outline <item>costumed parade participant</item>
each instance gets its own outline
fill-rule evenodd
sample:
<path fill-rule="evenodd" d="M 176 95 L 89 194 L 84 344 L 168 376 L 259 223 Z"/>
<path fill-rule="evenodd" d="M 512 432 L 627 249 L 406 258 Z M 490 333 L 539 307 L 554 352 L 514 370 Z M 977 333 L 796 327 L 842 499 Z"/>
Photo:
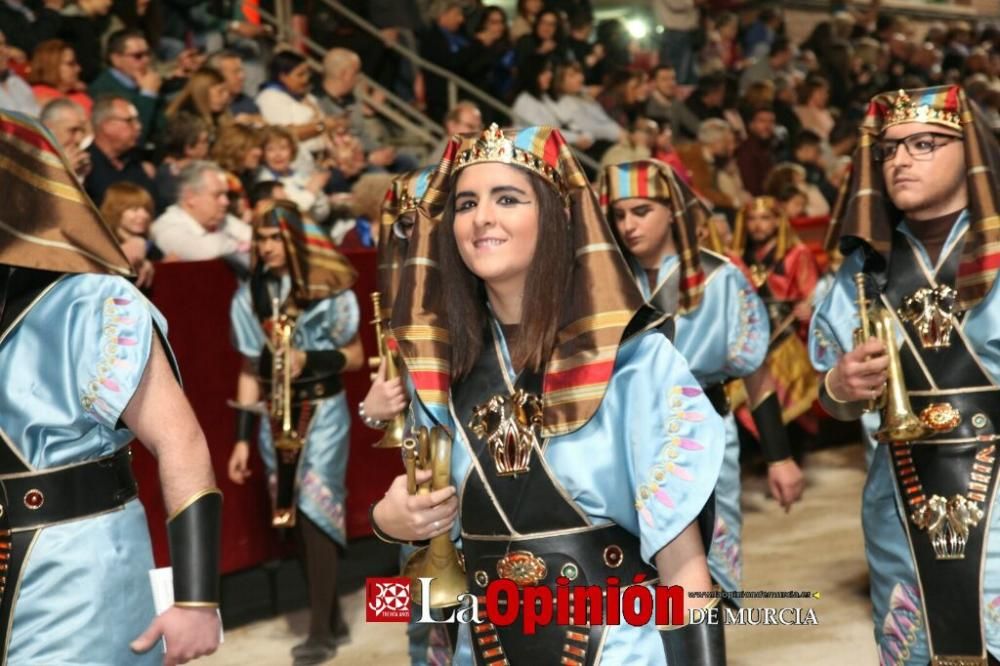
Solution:
<path fill-rule="evenodd" d="M 126 278 L 131 266 L 45 129 L 25 116 L 0 112 L 0 173 L 8 200 L 0 218 L 0 364 L 6 376 L 0 393 L 0 664 L 94 664 L 103 666 L 177 664 L 214 652 L 219 642 L 219 543 L 222 497 L 215 483 L 205 437 L 177 381 L 163 317 Z M 173 605 L 157 617 L 149 576 L 154 564 L 146 517 L 132 472 L 129 442 L 137 437 L 156 459 L 166 510 L 173 579 Z"/>
<path fill-rule="evenodd" d="M 771 330 L 766 365 L 780 403 L 783 421 L 787 424 L 796 423 L 805 433 L 815 434 L 818 427 L 810 410 L 818 395 L 818 379 L 811 365 L 804 341 L 812 310 L 811 298 L 818 279 L 818 266 L 809 248 L 798 239 L 778 203 L 773 197 L 763 196 L 755 199 L 739 211 L 734 227 L 731 252 L 741 258 L 751 281 L 766 306 Z M 761 436 L 747 406 L 736 411 L 740 423 L 755 436 Z"/>
<path fill-rule="evenodd" d="M 880 94 L 871 101 L 863 124 L 841 219 L 840 246 L 845 258 L 831 290 L 814 315 L 810 332 L 810 351 L 814 365 L 824 374 L 821 404 L 837 419 L 856 420 L 868 409 L 882 412 L 878 429 L 869 433 L 877 442 L 865 485 L 862 510 L 876 638 L 881 664 L 993 664 L 1000 655 L 1000 546 L 997 542 L 996 477 L 996 424 L 1000 416 L 1000 331 L 995 280 L 1000 258 L 1000 227 L 997 208 L 1000 147 L 982 117 L 957 85 Z"/>
<path fill-rule="evenodd" d="M 418 205 L 427 187 L 433 168 L 429 167 L 421 170 L 404 173 L 394 178 L 383 202 L 377 239 L 377 284 L 379 296 L 379 334 L 386 339 L 379 344 L 384 347 L 381 362 L 366 397 L 358 406 L 359 416 L 368 427 L 386 432 L 376 446 L 377 448 L 400 447 L 405 421 L 404 413 L 409 403 L 409 399 L 402 374 L 405 370 L 390 334 L 389 324 L 409 241 L 416 221 Z M 438 625 L 416 623 L 421 609 L 415 609 L 407 629 L 411 666 L 448 663 L 452 650 L 447 633 Z M 404 545 L 401 551 L 401 563 L 405 563 L 415 549 Z M 387 372 L 396 376 L 386 378 Z"/>
<path fill-rule="evenodd" d="M 756 376 L 768 350 L 769 326 L 765 307 L 740 270 L 721 255 L 699 248 L 695 230 L 710 214 L 687 187 L 678 181 L 668 165 L 654 160 L 642 160 L 605 167 L 599 185 L 600 199 L 637 284 L 647 302 L 657 310 L 674 316 L 675 330 L 673 341 L 726 425 L 725 458 L 716 491 L 716 520 L 708 561 L 714 580 L 728 591 L 740 590 L 742 577 L 739 438 L 723 383 L 733 377 L 748 377 L 754 411 L 769 466 L 769 485 L 779 502 L 786 507 L 798 499 L 802 491 L 802 475 L 792 456 L 776 395 L 762 390 L 768 377 Z"/>
<path fill-rule="evenodd" d="M 409 474 L 397 478 L 373 511 L 373 527 L 386 538 L 408 541 L 431 539 L 431 548 L 460 536 L 465 565 L 462 585 L 478 596 L 497 579 L 555 589 L 557 577 L 572 585 L 607 585 L 609 576 L 632 582 L 637 574 L 694 592 L 708 592 L 712 586 L 705 555 L 714 520 L 712 495 L 722 462 L 724 426 L 682 358 L 659 327 L 665 317 L 650 312 L 634 284 L 583 172 L 559 131 L 544 127 L 502 131 L 494 124 L 478 137 L 452 138 L 423 198 L 393 311 L 393 329 L 416 392 L 411 411 L 418 440 L 429 426 L 436 456 L 444 449 L 445 484 L 424 495 L 408 493 Z M 455 663 L 570 664 L 582 663 L 633 664 L 723 664 L 724 646 L 721 624 L 654 625 L 545 625 L 528 635 L 519 620 L 506 627 L 485 623 L 460 627 Z M 413 475 L 419 484 L 441 470 L 436 466 Z M 687 608 L 715 604 L 688 596 Z"/>
<path fill-rule="evenodd" d="M 426 168 L 399 175 L 394 179 L 383 203 L 379 228 L 376 265 L 377 269 L 377 284 L 380 296 L 381 312 L 376 314 L 384 322 L 389 323 L 409 242 L 416 221 L 417 207 L 425 192 L 433 169 Z M 385 380 L 385 368 L 381 366 L 364 401 L 359 404 L 359 415 L 367 426 L 385 431 L 392 419 L 404 411 L 409 401 L 401 378 Z"/>
<path fill-rule="evenodd" d="M 229 477 L 240 485 L 248 478 L 249 443 L 255 430 L 257 412 L 266 412 L 257 431 L 260 454 L 267 469 L 273 504 L 272 525 L 281 528 L 296 528 L 300 537 L 309 589 L 310 622 L 308 639 L 291 650 L 296 665 L 317 664 L 331 658 L 348 633 L 335 594 L 338 551 L 346 546 L 345 520 L 345 478 L 349 448 L 350 416 L 340 374 L 360 368 L 364 361 L 358 330 L 360 309 L 352 290 L 357 273 L 318 226 L 300 214 L 294 203 L 278 200 L 255 219 L 251 278 L 236 291 L 230 311 L 235 345 L 244 358 L 237 389 L 237 441 L 229 462 Z"/>

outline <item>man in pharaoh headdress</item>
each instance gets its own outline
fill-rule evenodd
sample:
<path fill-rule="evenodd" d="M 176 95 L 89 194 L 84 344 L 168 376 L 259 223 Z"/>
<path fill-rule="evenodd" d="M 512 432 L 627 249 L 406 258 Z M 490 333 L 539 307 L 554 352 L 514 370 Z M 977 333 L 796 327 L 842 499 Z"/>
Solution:
<path fill-rule="evenodd" d="M 863 422 L 876 442 L 864 494 L 863 515 L 877 641 L 882 664 L 993 664 L 1000 655 L 1000 543 L 991 538 L 1000 513 L 992 510 L 996 497 L 997 423 L 1000 419 L 1000 331 L 995 280 L 1000 261 L 1000 226 L 997 206 L 1000 147 L 960 87 L 950 86 L 880 94 L 869 105 L 840 217 L 840 246 L 845 258 L 826 297 L 818 306 L 810 327 L 811 361 L 825 375 L 820 399 L 831 414 L 842 420 L 856 419 L 887 395 L 880 426 L 869 415 Z M 859 304 L 880 334 L 856 345 L 851 336 L 860 323 Z"/>

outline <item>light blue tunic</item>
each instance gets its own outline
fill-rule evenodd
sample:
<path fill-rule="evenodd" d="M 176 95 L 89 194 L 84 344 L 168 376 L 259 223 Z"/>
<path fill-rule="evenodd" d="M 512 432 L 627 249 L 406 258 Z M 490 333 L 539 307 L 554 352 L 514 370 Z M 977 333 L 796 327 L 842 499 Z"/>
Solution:
<path fill-rule="evenodd" d="M 305 439 L 305 446 L 298 474 L 298 509 L 342 546 L 346 546 L 345 515 L 346 486 L 345 478 L 349 449 L 350 416 L 345 391 L 336 395 L 315 401 L 315 412 Z M 357 335 L 360 313 L 354 291 L 346 290 L 334 296 L 314 303 L 299 316 L 292 338 L 294 348 L 306 351 L 334 350 L 345 346 Z M 237 291 L 230 306 L 235 345 L 239 352 L 256 363 L 267 341 L 259 320 L 254 312 L 248 283 L 243 283 Z M 276 465 L 269 420 L 262 417 L 258 441 L 261 456 L 271 476 L 275 473 Z M 281 284 L 281 299 L 287 297 L 291 284 L 286 275 Z"/>
<path fill-rule="evenodd" d="M 639 537 L 642 558 L 655 566 L 654 556 L 698 516 L 716 484 L 723 459 L 725 425 L 701 390 L 684 359 L 661 333 L 649 332 L 630 339 L 619 349 L 615 369 L 600 407 L 586 425 L 571 434 L 549 439 L 543 457 L 553 476 L 594 526 L 613 522 Z M 634 627 L 625 624 L 608 628 L 600 664 L 664 665 L 663 641 L 653 624 Z M 452 454 L 452 479 L 460 494 L 472 469 L 472 449 L 459 428 Z M 473 663 L 468 625 L 461 626 L 454 664 Z M 506 370 L 512 382 L 516 380 L 500 327 L 494 323 L 494 334 L 501 342 Z M 423 404 L 414 399 L 415 420 L 429 426 L 432 422 Z M 434 409 L 434 420 L 454 429 L 454 421 L 445 411 Z M 460 541 L 458 524 L 452 537 Z"/>
<path fill-rule="evenodd" d="M 744 377 L 757 370 L 766 358 L 770 328 L 765 306 L 742 272 L 720 255 L 712 255 L 725 262 L 708 276 L 702 301 L 694 311 L 675 317 L 674 344 L 687 361 L 693 374 L 703 386 L 710 386 L 734 377 Z M 724 461 L 716 489 L 716 522 L 709 558 L 709 566 L 714 579 L 726 591 L 735 591 L 741 589 L 742 569 L 741 546 L 742 515 L 740 505 L 740 446 L 735 419 L 731 411 L 724 419 L 726 431 Z M 674 255 L 665 258 L 658 274 L 657 288 L 679 268 L 679 258 Z M 637 284 L 647 301 L 653 293 L 641 267 L 630 257 Z"/>
<path fill-rule="evenodd" d="M 887 445 L 876 443 L 871 434 L 881 425 L 876 413 L 862 419 L 871 460 L 863 497 L 862 514 L 867 556 L 870 570 L 875 635 L 882 664 L 926 665 L 930 659 L 923 620 L 918 583 L 903 525 L 906 513 L 899 497 Z M 810 354 L 814 365 L 821 373 L 831 369 L 844 352 L 853 348 L 853 330 L 859 326 L 854 275 L 863 269 L 860 249 L 847 257 L 836 276 L 834 285 L 814 314 L 810 328 Z M 961 329 L 994 381 L 1000 376 L 1000 297 L 995 287 L 975 308 L 967 312 Z M 988 650 L 994 657 L 1000 657 L 1000 512 L 995 501 L 992 508 L 983 585 L 983 622 Z M 935 274 L 952 250 L 958 251 L 969 222 L 968 213 L 963 213 L 954 226 L 943 248 L 937 266 L 932 267 L 925 249 L 902 222 L 899 229 L 916 249 L 928 272 Z"/>
<path fill-rule="evenodd" d="M 162 316 L 133 285 L 119 277 L 87 274 L 65 276 L 51 287 L 0 344 L 0 363 L 6 380 L 0 383 L 0 427 L 28 464 L 39 470 L 80 462 L 112 454 L 135 437 L 124 427 L 117 429 L 121 415 L 139 385 L 149 357 L 154 329 L 165 335 L 167 326 Z M 146 655 L 133 655 L 128 645 L 145 630 L 155 615 L 148 573 L 154 566 L 145 513 L 137 498 L 118 511 L 41 529 L 31 548 L 19 589 L 8 588 L 6 593 L 17 593 L 8 658 L 9 665 L 79 664 L 114 666 L 162 663 L 162 652 L 158 644 Z"/>

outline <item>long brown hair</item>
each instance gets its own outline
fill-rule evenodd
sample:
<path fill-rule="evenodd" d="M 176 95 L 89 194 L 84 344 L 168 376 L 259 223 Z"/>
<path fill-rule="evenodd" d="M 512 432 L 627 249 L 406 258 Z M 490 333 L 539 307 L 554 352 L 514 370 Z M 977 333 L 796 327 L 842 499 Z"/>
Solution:
<path fill-rule="evenodd" d="M 251 127 L 234 123 L 223 126 L 219 131 L 217 138 L 211 149 L 211 158 L 225 170 L 234 174 L 241 174 L 244 170 L 244 161 L 247 154 L 255 148 L 263 148 L 264 137 L 261 131 Z"/>
<path fill-rule="evenodd" d="M 513 367 L 540 371 L 554 349 L 574 267 L 573 236 L 568 215 L 562 200 L 550 185 L 536 175 L 528 173 L 538 204 L 538 237 L 534 256 L 528 268 L 522 305 L 522 319 L 518 333 L 509 350 Z M 454 187 L 446 204 L 441 222 L 444 226 L 439 238 L 441 270 L 448 288 L 444 294 L 451 345 L 451 369 L 453 378 L 462 378 L 470 372 L 482 352 L 484 330 L 489 321 L 485 285 L 463 262 L 454 236 L 455 192 Z"/>
<path fill-rule="evenodd" d="M 213 129 L 217 128 L 221 120 L 230 120 L 230 113 L 228 108 L 217 114 L 212 112 L 209 103 L 209 89 L 214 86 L 225 83 L 225 79 L 219 71 L 210 67 L 202 67 L 191 75 L 183 89 L 171 102 L 165 111 L 165 115 L 169 118 L 183 111 L 202 117 Z"/>

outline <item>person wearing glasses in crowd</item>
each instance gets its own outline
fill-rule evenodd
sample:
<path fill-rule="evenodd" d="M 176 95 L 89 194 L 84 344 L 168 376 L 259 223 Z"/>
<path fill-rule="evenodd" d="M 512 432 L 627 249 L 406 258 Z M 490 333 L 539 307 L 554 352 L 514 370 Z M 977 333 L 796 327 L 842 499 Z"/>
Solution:
<path fill-rule="evenodd" d="M 101 206 L 106 188 L 116 182 L 127 181 L 138 185 L 148 191 L 155 201 L 158 199 L 153 167 L 140 159 L 138 142 L 142 131 L 142 122 L 137 107 L 124 97 L 114 95 L 99 97 L 93 108 L 91 120 L 94 131 L 94 140 L 87 150 L 90 157 L 91 169 L 84 182 L 85 188 L 96 205 Z"/>
<path fill-rule="evenodd" d="M 141 31 L 128 29 L 113 33 L 109 38 L 107 48 L 109 64 L 89 85 L 88 92 L 95 101 L 99 96 L 111 94 L 124 97 L 137 109 L 141 127 L 137 145 L 143 146 L 164 127 L 164 110 L 159 95 L 163 79 L 152 65 L 152 55 L 145 37 Z"/>
<path fill-rule="evenodd" d="M 869 104 L 840 216 L 839 245 L 845 257 L 830 291 L 817 308 L 809 329 L 812 362 L 824 375 L 820 401 L 837 419 L 857 420 L 883 393 L 887 396 L 879 430 L 865 429 L 877 441 L 864 490 L 862 514 L 871 582 L 875 635 L 882 664 L 995 664 L 1000 656 L 1000 546 L 996 536 L 997 431 L 1000 420 L 1000 297 L 994 284 L 1000 261 L 1000 171 L 1000 147 L 978 109 L 957 85 L 879 94 Z M 890 334 L 855 344 L 852 332 L 860 325 L 858 281 L 863 285 L 871 320 L 887 318 Z"/>

